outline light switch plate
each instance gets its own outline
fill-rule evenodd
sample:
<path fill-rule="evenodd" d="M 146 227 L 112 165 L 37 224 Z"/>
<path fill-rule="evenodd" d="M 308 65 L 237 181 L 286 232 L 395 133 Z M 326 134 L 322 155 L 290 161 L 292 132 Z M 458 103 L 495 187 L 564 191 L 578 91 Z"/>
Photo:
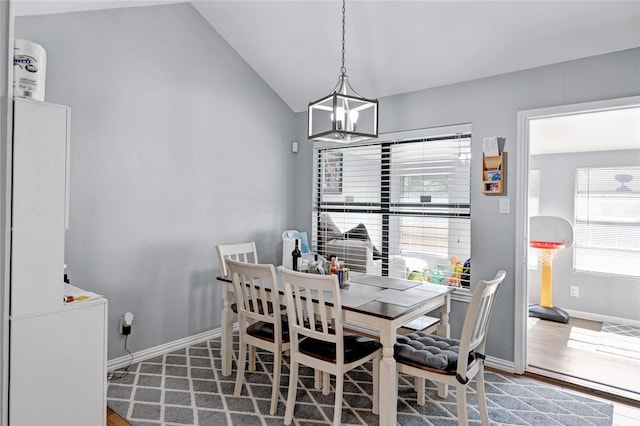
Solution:
<path fill-rule="evenodd" d="M 500 199 L 499 212 L 502 214 L 509 214 L 510 212 L 510 202 L 509 198 L 502 198 Z"/>

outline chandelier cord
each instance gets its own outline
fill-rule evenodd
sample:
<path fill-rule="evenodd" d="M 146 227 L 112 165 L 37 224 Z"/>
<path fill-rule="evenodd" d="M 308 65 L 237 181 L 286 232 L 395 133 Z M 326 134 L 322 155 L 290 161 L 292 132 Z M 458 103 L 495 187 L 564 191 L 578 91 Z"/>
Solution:
<path fill-rule="evenodd" d="M 346 18 L 345 20 L 346 6 L 346 0 L 343 0 L 342 15 L 342 61 L 341 72 L 342 76 L 346 76 L 345 59 L 345 26 Z"/>

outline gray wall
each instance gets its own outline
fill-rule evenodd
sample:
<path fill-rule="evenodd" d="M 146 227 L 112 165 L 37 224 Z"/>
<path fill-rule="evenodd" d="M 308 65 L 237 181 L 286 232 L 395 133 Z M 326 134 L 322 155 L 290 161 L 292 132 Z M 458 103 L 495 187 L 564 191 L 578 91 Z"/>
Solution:
<path fill-rule="evenodd" d="M 66 234 L 66 261 L 72 284 L 105 295 L 109 300 L 109 360 L 124 355 L 124 339 L 118 332 L 119 317 L 128 310 L 135 315 L 128 348 L 135 352 L 219 327 L 221 302 L 216 277 L 219 273 L 214 244 L 256 241 L 261 262 L 280 262 L 281 232 L 292 227 L 288 216 L 294 211 L 293 156 L 289 148 L 294 135 L 295 119 L 293 112 L 188 3 L 165 6 L 121 9 L 17 18 L 15 36 L 43 44 L 48 54 L 46 101 L 71 106 L 71 194 L 70 227 Z"/>
<path fill-rule="evenodd" d="M 553 266 L 553 304 L 566 309 L 627 319 L 640 320 L 640 280 L 636 279 L 573 272 L 573 250 L 559 250 L 554 259 Z M 565 217 L 573 223 L 574 213 L 575 185 L 575 168 L 582 167 L 637 166 L 640 162 L 640 150 L 620 150 L 610 151 L 531 156 L 529 167 L 540 170 L 540 214 Z M 539 303 L 540 295 L 540 270 L 529 270 L 529 298 L 532 303 Z M 570 297 L 570 289 L 572 285 L 579 286 L 580 298 Z"/>
<path fill-rule="evenodd" d="M 463 123 L 472 123 L 472 280 L 492 278 L 498 269 L 506 269 L 507 275 L 501 288 L 488 339 L 488 351 L 490 355 L 506 360 L 514 360 L 514 323 L 516 222 L 515 217 L 515 165 L 518 154 L 517 137 L 517 111 L 598 100 L 640 95 L 640 48 L 604 55 L 415 92 L 380 99 L 380 132 L 391 132 Z M 490 136 L 506 137 L 505 150 L 507 154 L 507 184 L 505 197 L 510 198 L 511 214 L 499 214 L 499 196 L 484 195 L 481 191 L 482 138 Z M 297 192 L 297 210 L 295 228 L 311 231 L 312 143 L 303 143 L 296 159 Z M 452 307 L 452 334 L 459 332 L 466 305 L 455 302 Z M 306 140 L 306 114 L 300 112 L 297 116 L 297 136 L 300 141 Z M 357 82 L 358 76 L 354 75 L 352 79 Z"/>

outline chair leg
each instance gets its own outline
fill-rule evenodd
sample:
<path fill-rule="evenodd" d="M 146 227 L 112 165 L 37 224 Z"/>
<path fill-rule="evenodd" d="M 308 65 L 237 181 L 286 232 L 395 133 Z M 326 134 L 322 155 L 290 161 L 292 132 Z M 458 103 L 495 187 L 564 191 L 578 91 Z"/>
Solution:
<path fill-rule="evenodd" d="M 379 383 L 379 377 L 380 357 L 378 356 L 372 360 L 372 368 L 373 378 L 372 376 L 373 384 L 373 393 L 372 414 L 379 414 L 379 400 L 380 396 Z"/>
<path fill-rule="evenodd" d="M 425 379 L 422 377 L 415 377 L 414 383 L 414 387 L 417 393 L 417 403 L 420 407 L 425 405 L 425 386 L 426 388 Z"/>
<path fill-rule="evenodd" d="M 290 425 L 292 421 L 295 402 L 297 392 L 297 388 L 298 374 L 299 364 L 295 361 L 291 359 L 290 366 L 290 374 L 288 392 L 287 402 L 286 406 L 284 422 L 285 425 Z"/>
<path fill-rule="evenodd" d="M 468 426 L 468 419 L 466 401 L 466 385 L 460 384 L 456 386 L 456 393 L 458 417 L 458 424 L 461 426 Z"/>
<path fill-rule="evenodd" d="M 477 396 L 482 425 L 485 426 L 489 426 L 489 420 L 486 399 L 484 381 L 484 370 L 483 366 L 481 366 L 476 376 L 476 384 Z"/>
<path fill-rule="evenodd" d="M 276 348 L 274 355 L 273 378 L 272 391 L 270 411 L 270 415 L 274 415 L 276 411 L 277 407 L 279 390 L 280 390 L 280 377 L 281 373 L 282 353 L 279 348 Z"/>
<path fill-rule="evenodd" d="M 238 354 L 239 356 L 236 375 L 236 379 L 234 391 L 234 396 L 240 396 L 242 386 L 242 382 L 244 378 L 246 364 L 247 346 L 242 337 L 240 335 L 239 350 Z"/>
<path fill-rule="evenodd" d="M 322 389 L 322 371 L 317 369 L 315 370 L 314 371 L 314 388 L 315 390 L 319 390 Z"/>
<path fill-rule="evenodd" d="M 254 346 L 250 346 L 249 368 L 249 372 L 254 373 L 256 370 L 256 349 Z"/>
<path fill-rule="evenodd" d="M 335 397 L 334 411 L 334 415 L 333 426 L 339 426 L 341 423 L 341 414 L 342 406 L 343 394 L 344 374 L 339 377 L 336 374 Z"/>
<path fill-rule="evenodd" d="M 326 396 L 327 395 L 329 395 L 330 391 L 330 377 L 329 373 L 325 372 L 323 372 L 322 389 L 322 394 Z"/>

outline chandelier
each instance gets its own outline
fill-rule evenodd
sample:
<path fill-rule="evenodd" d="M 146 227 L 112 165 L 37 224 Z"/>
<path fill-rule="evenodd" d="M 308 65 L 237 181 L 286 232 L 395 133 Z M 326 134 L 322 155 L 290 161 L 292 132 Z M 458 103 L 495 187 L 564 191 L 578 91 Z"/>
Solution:
<path fill-rule="evenodd" d="M 378 100 L 367 99 L 358 94 L 350 85 L 345 66 L 345 20 L 346 0 L 343 0 L 342 13 L 342 64 L 337 84 L 330 94 L 314 102 L 309 102 L 308 115 L 308 139 L 316 141 L 324 141 L 346 143 L 363 141 L 378 137 Z"/>

